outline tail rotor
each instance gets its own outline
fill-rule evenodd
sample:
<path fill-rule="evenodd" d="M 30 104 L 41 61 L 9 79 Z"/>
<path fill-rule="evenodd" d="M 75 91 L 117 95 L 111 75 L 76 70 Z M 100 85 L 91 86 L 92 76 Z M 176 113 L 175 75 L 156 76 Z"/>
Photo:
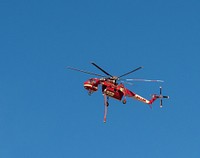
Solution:
<path fill-rule="evenodd" d="M 159 96 L 156 97 L 160 99 L 160 108 L 164 107 L 163 106 L 163 102 L 162 99 L 165 98 L 165 99 L 169 99 L 169 96 L 163 96 L 162 93 L 162 87 L 160 87 L 160 92 Z"/>

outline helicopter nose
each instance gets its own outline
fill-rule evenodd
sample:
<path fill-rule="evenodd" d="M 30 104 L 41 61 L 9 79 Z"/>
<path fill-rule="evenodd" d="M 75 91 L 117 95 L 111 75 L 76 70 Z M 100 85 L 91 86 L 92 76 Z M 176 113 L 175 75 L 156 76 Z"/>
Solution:
<path fill-rule="evenodd" d="M 97 91 L 98 87 L 92 84 L 91 82 L 87 81 L 85 82 L 84 83 L 84 87 L 86 90 L 93 91 Z"/>
<path fill-rule="evenodd" d="M 93 86 L 87 82 L 84 83 L 84 88 L 89 89 Z"/>

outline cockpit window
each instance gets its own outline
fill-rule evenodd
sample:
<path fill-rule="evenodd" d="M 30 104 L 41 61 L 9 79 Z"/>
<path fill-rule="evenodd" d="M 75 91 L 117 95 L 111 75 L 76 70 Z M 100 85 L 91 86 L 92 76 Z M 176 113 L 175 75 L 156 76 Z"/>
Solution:
<path fill-rule="evenodd" d="M 91 79 L 88 81 L 92 84 L 95 84 L 96 82 L 96 80 L 95 79 Z"/>

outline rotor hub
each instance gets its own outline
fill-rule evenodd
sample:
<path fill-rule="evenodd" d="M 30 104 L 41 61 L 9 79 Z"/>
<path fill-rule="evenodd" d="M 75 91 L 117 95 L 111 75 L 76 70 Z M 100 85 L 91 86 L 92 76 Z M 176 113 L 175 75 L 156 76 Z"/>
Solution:
<path fill-rule="evenodd" d="M 113 76 L 112 79 L 114 80 L 118 80 L 118 77 L 117 76 Z"/>

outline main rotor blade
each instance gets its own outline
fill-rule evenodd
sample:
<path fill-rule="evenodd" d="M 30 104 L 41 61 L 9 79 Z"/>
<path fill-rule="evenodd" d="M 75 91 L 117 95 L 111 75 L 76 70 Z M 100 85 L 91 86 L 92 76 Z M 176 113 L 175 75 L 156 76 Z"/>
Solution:
<path fill-rule="evenodd" d="M 131 71 L 120 76 L 117 78 L 120 78 L 134 72 L 144 67 L 139 67 Z"/>
<path fill-rule="evenodd" d="M 102 77 L 107 77 L 105 76 L 91 72 L 85 71 L 86 70 L 82 70 L 75 68 L 67 66 L 69 67 L 66 68 L 77 71 L 88 74 Z"/>
<path fill-rule="evenodd" d="M 121 82 L 125 84 L 133 85 L 133 83 L 132 82 L 122 81 Z"/>
<path fill-rule="evenodd" d="M 100 67 L 94 63 L 92 63 L 94 62 L 90 63 L 99 69 L 107 75 L 111 77 L 113 77 L 113 76 L 104 70 Z"/>
<path fill-rule="evenodd" d="M 162 80 L 156 80 L 142 79 L 126 79 L 126 81 L 135 81 L 148 82 L 165 82 Z"/>

